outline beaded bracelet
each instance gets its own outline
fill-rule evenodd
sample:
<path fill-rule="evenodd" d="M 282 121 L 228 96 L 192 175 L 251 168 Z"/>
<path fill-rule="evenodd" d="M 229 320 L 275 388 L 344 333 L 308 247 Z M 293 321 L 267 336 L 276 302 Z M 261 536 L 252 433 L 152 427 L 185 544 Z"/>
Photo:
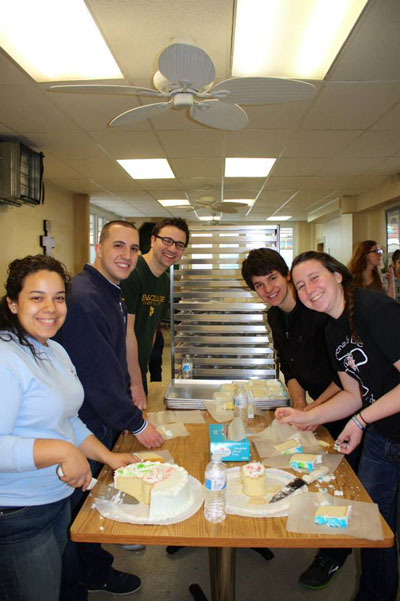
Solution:
<path fill-rule="evenodd" d="M 358 414 L 366 425 L 370 425 L 369 422 L 367 422 L 363 416 L 361 411 L 360 410 L 359 414 Z"/>
<path fill-rule="evenodd" d="M 366 428 L 364 427 L 355 415 L 352 418 L 352 420 L 357 426 L 360 430 L 364 432 Z"/>

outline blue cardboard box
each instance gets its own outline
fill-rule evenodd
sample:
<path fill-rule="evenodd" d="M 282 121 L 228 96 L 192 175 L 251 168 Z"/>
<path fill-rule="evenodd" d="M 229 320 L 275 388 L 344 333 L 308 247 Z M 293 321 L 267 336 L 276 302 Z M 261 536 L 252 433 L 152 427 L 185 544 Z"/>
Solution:
<path fill-rule="evenodd" d="M 235 441 L 227 440 L 224 433 L 225 429 L 223 424 L 209 424 L 210 452 L 210 456 L 216 452 L 221 454 L 222 461 L 230 462 L 231 461 L 250 461 L 250 444 L 247 437 L 239 441 Z"/>

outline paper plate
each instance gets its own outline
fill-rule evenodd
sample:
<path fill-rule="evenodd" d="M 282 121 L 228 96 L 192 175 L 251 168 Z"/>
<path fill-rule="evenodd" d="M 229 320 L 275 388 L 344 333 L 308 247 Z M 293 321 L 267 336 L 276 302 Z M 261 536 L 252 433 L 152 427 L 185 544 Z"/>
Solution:
<path fill-rule="evenodd" d="M 149 506 L 143 503 L 139 503 L 136 505 L 116 504 L 102 499 L 95 498 L 95 507 L 103 517 L 116 521 L 137 524 L 141 524 L 168 525 L 178 523 L 189 518 L 199 510 L 203 503 L 204 498 L 203 487 L 199 481 L 193 477 L 189 475 L 189 486 L 193 496 L 192 504 L 181 513 L 173 517 L 158 521 L 150 520 L 149 515 Z"/>
<path fill-rule="evenodd" d="M 226 505 L 227 513 L 247 517 L 279 517 L 288 515 L 290 497 L 308 489 L 307 486 L 302 487 L 287 497 L 275 503 L 269 504 L 268 501 L 278 490 L 265 494 L 265 504 L 250 504 L 251 498 L 244 494 L 240 478 L 240 467 L 227 469 L 227 484 Z M 293 474 L 274 468 L 270 468 L 265 470 L 267 481 L 269 486 L 282 488 L 289 482 L 294 479 Z"/>

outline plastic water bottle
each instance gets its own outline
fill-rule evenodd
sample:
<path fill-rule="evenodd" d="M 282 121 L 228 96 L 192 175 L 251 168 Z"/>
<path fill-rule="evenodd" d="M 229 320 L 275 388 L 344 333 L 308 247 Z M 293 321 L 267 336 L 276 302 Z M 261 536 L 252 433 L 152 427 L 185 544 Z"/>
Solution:
<path fill-rule="evenodd" d="M 215 523 L 222 522 L 226 517 L 226 481 L 227 483 L 226 467 L 221 460 L 220 455 L 213 454 L 211 461 L 207 466 L 205 472 L 205 491 L 204 516 L 206 520 Z"/>
<path fill-rule="evenodd" d="M 234 397 L 234 413 L 235 417 L 240 417 L 243 421 L 246 425 L 248 421 L 248 398 L 247 393 L 243 385 L 238 385 Z"/>
<path fill-rule="evenodd" d="M 182 362 L 181 366 L 182 372 L 182 378 L 185 379 L 191 379 L 193 376 L 193 364 L 192 360 L 188 354 L 186 354 L 183 359 Z"/>

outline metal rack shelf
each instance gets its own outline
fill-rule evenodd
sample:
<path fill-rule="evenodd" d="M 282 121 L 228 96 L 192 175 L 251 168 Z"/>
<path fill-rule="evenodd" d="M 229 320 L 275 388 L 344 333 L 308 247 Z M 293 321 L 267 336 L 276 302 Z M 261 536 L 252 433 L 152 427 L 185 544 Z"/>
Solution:
<path fill-rule="evenodd" d="M 272 340 L 265 317 L 266 306 L 246 285 L 241 276 L 241 264 L 251 249 L 262 247 L 279 248 L 279 226 L 206 226 L 192 227 L 190 244 L 179 264 L 170 270 L 171 282 L 171 378 L 179 378 L 181 361 L 185 354 L 189 354 L 193 361 L 193 377 L 199 379 L 230 379 L 275 378 L 277 370 Z"/>

